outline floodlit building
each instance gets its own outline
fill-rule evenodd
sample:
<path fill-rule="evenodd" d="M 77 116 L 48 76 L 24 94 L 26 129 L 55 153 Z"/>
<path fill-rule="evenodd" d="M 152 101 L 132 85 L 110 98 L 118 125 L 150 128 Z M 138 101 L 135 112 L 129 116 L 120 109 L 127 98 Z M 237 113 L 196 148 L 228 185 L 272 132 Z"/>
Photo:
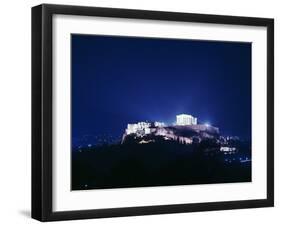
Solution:
<path fill-rule="evenodd" d="M 151 139 L 152 136 L 158 137 L 157 139 L 161 137 L 165 140 L 171 140 L 177 141 L 182 144 L 189 144 L 193 143 L 193 140 L 200 142 L 204 138 L 216 138 L 219 134 L 219 129 L 213 126 L 204 124 L 197 124 L 197 118 L 187 114 L 176 115 L 176 123 L 172 125 L 166 124 L 163 122 L 156 121 L 151 123 L 147 122 L 139 122 L 131 124 L 127 124 L 127 127 L 123 135 L 122 142 L 123 143 L 127 135 L 129 135 L 135 139 L 144 138 Z M 232 152 L 236 150 L 230 149 L 227 147 L 222 147 L 221 150 L 223 152 Z M 140 141 L 141 144 L 148 141 L 144 139 L 144 141 Z M 195 138 L 194 135 L 187 135 L 190 134 L 197 134 Z M 224 142 L 227 143 L 227 141 Z"/>
<path fill-rule="evenodd" d="M 177 115 L 176 118 L 176 125 L 182 126 L 191 125 L 197 125 L 197 118 L 196 118 L 191 115 L 183 114 L 179 114 L 181 115 Z"/>
<path fill-rule="evenodd" d="M 127 127 L 126 132 L 127 134 L 131 134 L 139 132 L 143 132 L 145 134 L 149 134 L 150 132 L 150 130 L 151 124 L 146 122 L 137 122 L 139 123 L 132 124 L 128 124 Z"/>
<path fill-rule="evenodd" d="M 235 149 L 237 148 L 233 147 L 222 146 L 221 148 L 220 146 L 220 151 L 225 152 L 234 152 L 237 150 Z"/>
<path fill-rule="evenodd" d="M 158 121 L 154 122 L 155 127 L 165 127 L 166 126 L 164 122 L 156 122 Z"/>

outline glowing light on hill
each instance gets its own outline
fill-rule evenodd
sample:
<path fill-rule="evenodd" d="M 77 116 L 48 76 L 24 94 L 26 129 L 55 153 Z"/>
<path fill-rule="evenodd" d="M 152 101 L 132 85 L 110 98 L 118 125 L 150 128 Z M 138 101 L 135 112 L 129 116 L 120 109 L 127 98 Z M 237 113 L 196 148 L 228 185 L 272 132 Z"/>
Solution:
<path fill-rule="evenodd" d="M 177 115 L 176 118 L 176 124 L 180 126 L 192 125 L 196 125 L 197 123 L 197 118 L 196 118 L 191 115 L 183 114 L 179 114 L 181 115 Z"/>

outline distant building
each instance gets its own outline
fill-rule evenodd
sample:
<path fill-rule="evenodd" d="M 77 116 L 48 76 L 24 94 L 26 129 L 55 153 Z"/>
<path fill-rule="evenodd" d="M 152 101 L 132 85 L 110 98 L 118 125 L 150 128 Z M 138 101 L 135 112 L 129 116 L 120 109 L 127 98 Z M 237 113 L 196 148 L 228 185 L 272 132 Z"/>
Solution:
<path fill-rule="evenodd" d="M 176 118 L 176 125 L 180 126 L 193 125 L 197 125 L 197 118 L 196 118 L 191 115 L 183 114 L 179 114 L 181 115 L 177 115 Z"/>
<path fill-rule="evenodd" d="M 166 126 L 164 122 L 156 122 L 158 121 L 154 122 L 154 126 L 157 127 L 165 127 Z"/>
<path fill-rule="evenodd" d="M 225 152 L 234 152 L 237 150 L 235 149 L 237 148 L 233 147 L 222 146 L 221 148 L 220 146 L 220 151 Z"/>
<path fill-rule="evenodd" d="M 146 122 L 137 122 L 139 123 L 132 124 L 128 124 L 127 127 L 126 131 L 127 135 L 137 133 L 145 134 L 149 134 L 150 132 L 150 130 L 151 124 Z"/>
<path fill-rule="evenodd" d="M 156 140 L 150 138 L 154 136 L 160 138 L 161 137 L 165 140 L 172 140 L 177 141 L 182 144 L 190 144 L 194 142 L 199 142 L 206 137 L 211 139 L 217 137 L 219 134 L 219 129 L 213 126 L 204 124 L 197 124 L 197 119 L 191 115 L 185 114 L 181 114 L 176 116 L 176 125 L 169 125 L 162 122 L 157 121 L 149 123 L 150 122 L 141 122 L 130 124 L 128 124 L 124 134 L 123 133 L 122 142 L 123 143 L 127 135 L 130 135 L 130 137 L 134 137 L 134 139 L 138 138 L 138 139 L 142 138 L 144 140 L 139 140 L 140 144 L 151 142 Z M 223 148 L 220 150 L 224 152 L 231 151 L 226 148 Z"/>

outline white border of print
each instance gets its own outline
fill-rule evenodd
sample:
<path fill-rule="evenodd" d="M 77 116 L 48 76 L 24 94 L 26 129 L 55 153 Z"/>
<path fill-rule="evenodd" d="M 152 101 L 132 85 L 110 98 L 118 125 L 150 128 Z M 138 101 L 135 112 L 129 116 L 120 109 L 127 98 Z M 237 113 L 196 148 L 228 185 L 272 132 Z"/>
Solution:
<path fill-rule="evenodd" d="M 266 118 L 266 56 L 266 28 L 260 27 L 229 25 L 220 25 L 197 23 L 157 21 L 151 20 L 122 19 L 80 16 L 60 15 L 54 15 L 53 20 L 53 211 L 81 210 L 107 208 L 175 204 L 243 200 L 266 199 L 266 186 L 266 136 L 267 127 Z M 232 41 L 252 42 L 252 182 L 246 183 L 215 184 L 209 185 L 195 185 L 133 188 L 107 189 L 80 191 L 70 191 L 71 173 L 70 169 L 71 163 L 71 144 L 70 140 L 71 128 L 71 107 L 71 91 L 70 38 L 72 33 L 152 37 Z"/>

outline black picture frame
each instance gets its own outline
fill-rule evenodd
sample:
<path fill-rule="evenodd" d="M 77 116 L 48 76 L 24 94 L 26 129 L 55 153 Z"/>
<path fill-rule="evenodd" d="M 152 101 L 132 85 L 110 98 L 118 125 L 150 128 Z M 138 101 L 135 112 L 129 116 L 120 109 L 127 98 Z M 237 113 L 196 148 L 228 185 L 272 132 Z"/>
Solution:
<path fill-rule="evenodd" d="M 199 211 L 222 210 L 248 208 L 267 207 L 274 206 L 274 19 L 260 18 L 197 14 L 123 9 L 90 7 L 57 5 L 43 4 L 32 8 L 32 218 L 42 221 L 71 220 L 76 219 L 131 216 L 140 215 L 175 213 Z M 52 209 L 52 109 L 52 100 L 53 96 L 52 91 L 52 18 L 54 14 L 92 16 L 120 18 L 127 18 L 168 21 L 175 21 L 218 24 L 257 26 L 267 27 L 267 199 L 216 202 L 187 204 L 176 204 L 153 206 L 101 209 L 55 212 Z"/>

